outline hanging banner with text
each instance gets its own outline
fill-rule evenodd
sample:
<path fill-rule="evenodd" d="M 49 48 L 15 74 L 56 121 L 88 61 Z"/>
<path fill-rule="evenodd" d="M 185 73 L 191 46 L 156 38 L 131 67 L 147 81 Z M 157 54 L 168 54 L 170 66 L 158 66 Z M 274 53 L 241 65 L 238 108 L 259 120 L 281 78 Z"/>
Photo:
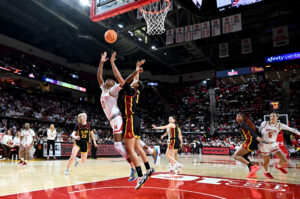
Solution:
<path fill-rule="evenodd" d="M 241 40 L 241 50 L 242 52 L 240 53 L 245 54 L 252 53 L 252 49 L 251 40 L 252 39 L 249 38 Z"/>
<path fill-rule="evenodd" d="M 289 45 L 289 35 L 288 28 L 287 26 L 284 26 L 275 28 L 272 29 L 273 39 L 273 47 L 277 47 Z"/>

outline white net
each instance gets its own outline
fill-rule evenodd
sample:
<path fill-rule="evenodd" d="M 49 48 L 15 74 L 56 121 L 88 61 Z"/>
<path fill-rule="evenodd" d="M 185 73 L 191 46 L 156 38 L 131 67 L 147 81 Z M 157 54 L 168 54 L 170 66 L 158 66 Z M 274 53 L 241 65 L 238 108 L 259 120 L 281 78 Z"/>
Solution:
<path fill-rule="evenodd" d="M 165 29 L 164 24 L 166 16 L 170 7 L 170 0 L 160 0 L 156 2 L 145 6 L 141 8 L 140 9 L 140 10 L 146 22 L 147 26 L 147 32 L 145 32 L 149 35 L 157 35 L 161 34 L 165 32 Z"/>

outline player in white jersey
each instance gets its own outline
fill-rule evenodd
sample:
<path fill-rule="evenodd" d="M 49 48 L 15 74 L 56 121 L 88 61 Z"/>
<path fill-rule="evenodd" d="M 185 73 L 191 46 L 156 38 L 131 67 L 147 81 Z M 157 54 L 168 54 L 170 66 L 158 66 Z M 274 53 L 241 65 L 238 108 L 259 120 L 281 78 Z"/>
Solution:
<path fill-rule="evenodd" d="M 264 160 L 264 165 L 263 165 L 266 172 L 264 174 L 267 178 L 271 179 L 275 178 L 270 174 L 269 169 L 269 160 L 270 162 L 269 154 L 271 153 L 280 159 L 279 164 L 275 164 L 275 168 L 279 170 L 283 173 L 287 173 L 287 170 L 283 167 L 288 164 L 288 160 L 284 154 L 281 150 L 276 142 L 277 138 L 278 135 L 281 130 L 285 130 L 289 131 L 298 135 L 300 135 L 300 132 L 294 129 L 289 127 L 286 125 L 279 122 L 278 121 L 278 114 L 276 113 L 271 113 L 270 117 L 270 121 L 263 121 L 259 129 L 260 133 L 261 131 L 263 141 L 258 145 L 261 153 Z"/>
<path fill-rule="evenodd" d="M 27 162 L 29 156 L 29 152 L 30 150 L 33 146 L 35 136 L 35 132 L 30 128 L 30 124 L 28 123 L 26 123 L 25 126 L 25 130 L 22 130 L 21 133 L 21 140 L 20 155 L 20 159 L 21 159 L 19 163 L 20 166 L 27 166 L 28 163 Z"/>
<path fill-rule="evenodd" d="M 114 142 L 114 146 L 117 151 L 127 160 L 131 168 L 131 173 L 128 181 L 133 181 L 137 178 L 137 174 L 134 168 L 135 168 L 131 160 L 128 156 L 127 153 L 122 144 L 123 125 L 123 121 L 120 109 L 118 107 L 117 102 L 119 91 L 123 88 L 118 84 L 116 84 L 114 80 L 108 79 L 104 82 L 102 75 L 103 73 L 103 67 L 104 63 L 108 60 L 106 51 L 101 56 L 101 58 L 98 70 L 97 75 L 98 82 L 102 91 L 101 97 L 100 99 L 103 110 L 107 118 L 110 122 L 110 124 L 113 130 Z M 147 152 L 155 155 L 155 162 L 157 159 L 158 153 L 156 149 L 154 150 L 147 146 L 141 141 L 142 146 Z M 137 68 L 138 68 L 145 62 L 137 62 Z M 133 78 L 137 75 L 133 73 L 127 78 Z"/>

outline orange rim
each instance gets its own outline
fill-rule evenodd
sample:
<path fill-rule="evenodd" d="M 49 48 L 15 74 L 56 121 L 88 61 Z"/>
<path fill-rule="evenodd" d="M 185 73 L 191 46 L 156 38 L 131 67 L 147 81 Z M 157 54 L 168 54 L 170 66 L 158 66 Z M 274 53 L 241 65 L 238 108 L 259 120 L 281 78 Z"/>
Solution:
<path fill-rule="evenodd" d="M 166 11 L 170 6 L 170 0 L 165 0 L 168 4 L 168 6 L 164 9 L 159 11 L 153 12 L 143 10 L 142 7 L 138 9 L 141 10 L 139 11 L 149 14 L 158 14 Z"/>

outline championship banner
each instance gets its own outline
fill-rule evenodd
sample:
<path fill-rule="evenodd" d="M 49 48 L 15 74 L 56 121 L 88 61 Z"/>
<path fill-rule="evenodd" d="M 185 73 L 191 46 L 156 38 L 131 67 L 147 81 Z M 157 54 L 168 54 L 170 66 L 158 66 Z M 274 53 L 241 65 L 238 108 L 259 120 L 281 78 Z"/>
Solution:
<path fill-rule="evenodd" d="M 174 29 L 170 29 L 172 30 L 167 30 L 166 33 L 166 45 L 173 44 L 174 42 Z"/>
<path fill-rule="evenodd" d="M 197 24 L 194 24 L 193 27 L 193 40 L 196 40 L 201 39 L 201 33 L 202 35 L 201 30 L 201 23 Z"/>
<path fill-rule="evenodd" d="M 211 21 L 212 31 L 212 37 L 217 36 L 221 34 L 221 30 L 220 19 L 216 19 Z"/>
<path fill-rule="evenodd" d="M 193 26 L 192 25 L 190 26 L 186 26 L 185 29 L 185 41 L 189 41 L 193 40 Z"/>
<path fill-rule="evenodd" d="M 55 155 L 56 157 L 60 157 L 61 155 L 61 143 L 55 143 Z M 48 142 L 44 142 L 43 145 L 43 157 L 47 157 L 47 146 L 48 148 L 47 143 Z M 53 150 L 51 147 L 49 151 L 49 156 L 52 157 L 53 155 Z"/>
<path fill-rule="evenodd" d="M 252 47 L 251 40 L 252 39 L 249 38 L 241 40 L 241 50 L 242 52 L 240 53 L 245 54 L 252 53 Z"/>
<path fill-rule="evenodd" d="M 281 27 L 274 28 L 272 29 L 273 37 L 273 47 L 278 47 L 282 46 L 289 45 L 289 35 L 288 28 L 287 26 L 283 26 Z"/>
<path fill-rule="evenodd" d="M 242 29 L 242 27 L 241 14 L 238 14 L 231 16 L 232 20 L 231 18 L 232 28 L 232 32 L 234 32 L 241 31 Z"/>
<path fill-rule="evenodd" d="M 201 23 L 202 33 L 202 38 L 205 38 L 210 37 L 210 21 L 205 22 Z"/>
<path fill-rule="evenodd" d="M 219 44 L 219 58 L 224 58 L 229 56 L 228 43 L 226 42 L 227 43 L 223 43 Z"/>
<path fill-rule="evenodd" d="M 230 16 L 222 18 L 222 24 L 223 34 L 226 34 L 232 32 L 232 18 L 233 17 Z"/>
<path fill-rule="evenodd" d="M 180 28 L 176 28 L 176 43 L 180 43 L 184 41 L 184 28 L 182 27 L 178 27 Z"/>
<path fill-rule="evenodd" d="M 230 148 L 228 147 L 202 147 L 202 154 L 215 155 L 230 155 Z"/>

